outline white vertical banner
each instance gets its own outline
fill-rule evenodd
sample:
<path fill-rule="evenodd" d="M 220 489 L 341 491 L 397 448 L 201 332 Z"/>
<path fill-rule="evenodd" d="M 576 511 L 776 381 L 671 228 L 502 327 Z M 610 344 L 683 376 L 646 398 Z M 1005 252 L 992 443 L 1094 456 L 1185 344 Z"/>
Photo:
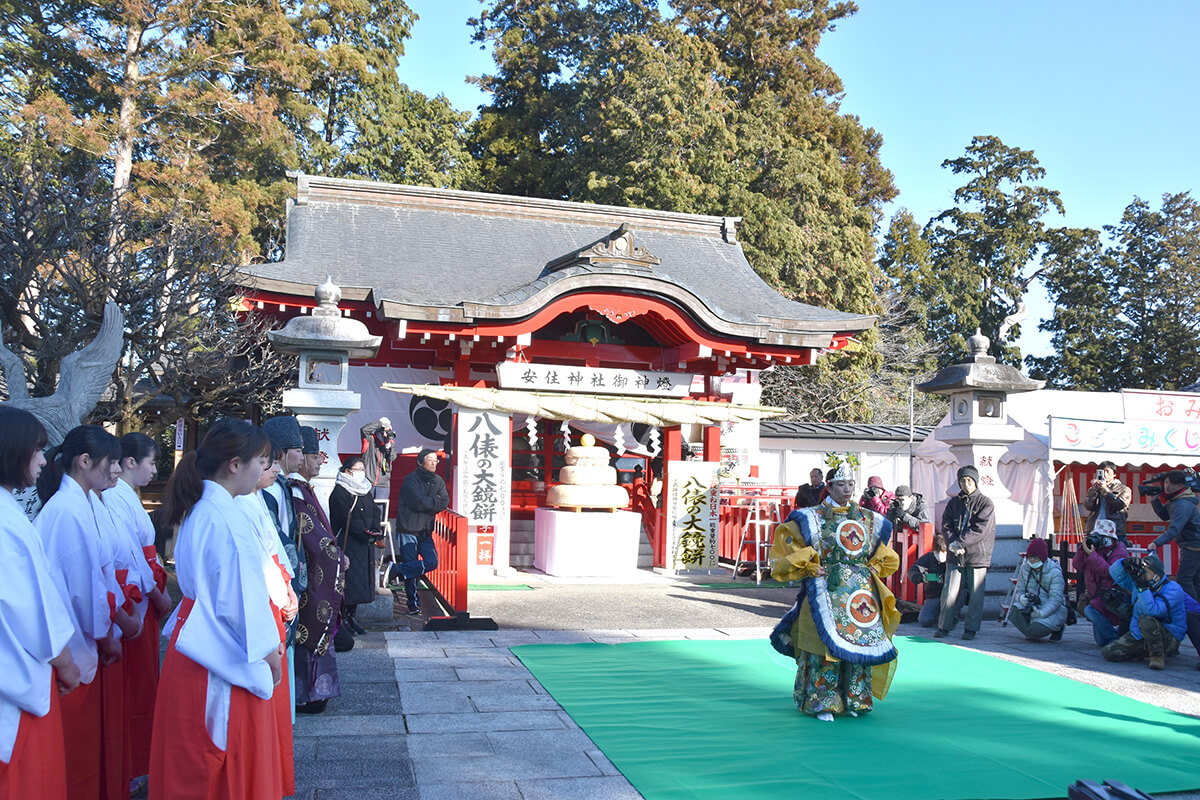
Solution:
<path fill-rule="evenodd" d="M 455 486 L 456 494 L 455 510 L 466 518 L 469 532 L 469 572 L 478 576 L 507 571 L 509 564 L 509 548 L 511 485 L 511 422 L 508 413 L 459 409 L 457 421 Z"/>
<path fill-rule="evenodd" d="M 675 571 L 710 570 L 718 568 L 719 480 L 720 463 L 716 462 L 684 461 L 671 461 L 667 467 L 667 506 L 666 568 Z"/>

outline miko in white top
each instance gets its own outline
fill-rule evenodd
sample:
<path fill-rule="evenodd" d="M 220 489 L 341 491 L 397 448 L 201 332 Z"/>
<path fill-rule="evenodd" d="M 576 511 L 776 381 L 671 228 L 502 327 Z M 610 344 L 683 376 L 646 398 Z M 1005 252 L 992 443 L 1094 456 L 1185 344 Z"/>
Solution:
<path fill-rule="evenodd" d="M 289 585 L 276 563 L 276 559 L 291 580 L 290 564 L 283 550 L 271 512 L 262 500 L 260 490 L 247 495 L 238 496 L 235 500 L 247 518 L 247 523 L 253 532 L 262 552 L 264 560 L 263 569 L 271 602 L 281 609 L 289 603 Z"/>
<path fill-rule="evenodd" d="M 40 538 L 10 491 L 0 488 L 0 676 L 0 762 L 9 763 L 18 730 L 21 710 L 41 718 L 50 708 L 52 686 L 50 661 L 61 653 L 76 632 L 76 624 L 68 607 L 63 601 Z"/>
<path fill-rule="evenodd" d="M 269 601 L 263 562 L 263 548 L 244 511 L 227 489 L 215 481 L 205 480 L 203 494 L 181 523 L 175 549 L 176 571 L 182 595 L 195 601 L 179 633 L 174 647 L 181 653 L 226 682 L 243 688 L 262 699 L 271 698 L 275 684 L 266 657 L 277 650 L 281 642 Z"/>
<path fill-rule="evenodd" d="M 142 599 L 137 608 L 139 618 L 144 618 L 150 595 L 157 587 L 154 572 L 147 560 L 142 548 L 154 545 L 154 531 L 152 523 L 135 491 L 123 480 L 117 480 L 115 486 L 104 491 L 102 497 L 105 506 L 110 513 L 115 530 L 116 554 L 116 567 L 128 570 L 127 582 L 136 586 L 142 591 Z"/>
<path fill-rule="evenodd" d="M 59 488 L 40 511 L 34 523 L 51 564 L 57 565 L 57 578 L 63 602 L 72 610 L 78 628 L 69 645 L 72 656 L 80 669 L 82 683 L 89 684 L 94 679 L 98 663 L 97 642 L 104 639 L 119 639 L 120 631 L 113 623 L 108 597 L 111 592 L 119 605 L 124 600 L 115 576 L 114 557 L 110 543 L 104 539 L 99 529 L 92 498 L 74 478 L 64 474 Z"/>

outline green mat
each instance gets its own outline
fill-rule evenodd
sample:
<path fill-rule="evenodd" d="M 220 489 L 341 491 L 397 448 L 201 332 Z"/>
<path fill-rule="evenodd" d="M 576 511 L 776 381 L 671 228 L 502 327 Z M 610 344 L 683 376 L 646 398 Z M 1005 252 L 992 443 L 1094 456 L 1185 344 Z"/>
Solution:
<path fill-rule="evenodd" d="M 468 591 L 519 591 L 532 590 L 531 586 L 524 584 L 468 584 Z"/>
<path fill-rule="evenodd" d="M 716 583 L 702 583 L 686 584 L 686 586 L 693 588 L 719 589 L 774 588 L 790 588 L 798 590 L 799 584 L 791 585 L 787 583 L 771 580 L 762 581 L 761 584 L 757 584 L 752 580 L 747 580 Z"/>
<path fill-rule="evenodd" d="M 891 692 L 869 715 L 823 723 L 799 713 L 791 701 L 795 663 L 775 653 L 765 641 L 677 641 L 594 644 L 513 646 L 512 651 L 647 800 L 670 798 L 776 798 L 926 800 L 934 798 L 1063 798 L 1073 781 L 1116 779 L 1151 793 L 1200 789 L 1200 721 L 1053 675 L 922 638 L 897 637 L 900 660 Z"/>

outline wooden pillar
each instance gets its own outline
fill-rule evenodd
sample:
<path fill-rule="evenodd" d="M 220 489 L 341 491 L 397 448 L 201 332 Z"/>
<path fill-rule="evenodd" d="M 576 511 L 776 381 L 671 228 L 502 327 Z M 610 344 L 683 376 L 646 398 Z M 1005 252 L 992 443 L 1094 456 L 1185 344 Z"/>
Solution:
<path fill-rule="evenodd" d="M 711 425 L 709 426 L 704 426 L 702 435 L 703 445 L 703 460 L 709 462 L 720 462 L 721 458 L 721 450 L 720 429 L 720 425 Z"/>

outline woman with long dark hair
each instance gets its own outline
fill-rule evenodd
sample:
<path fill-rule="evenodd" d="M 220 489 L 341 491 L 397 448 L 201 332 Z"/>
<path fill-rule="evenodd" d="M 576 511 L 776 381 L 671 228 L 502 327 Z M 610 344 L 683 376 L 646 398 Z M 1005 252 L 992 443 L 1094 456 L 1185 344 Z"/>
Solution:
<path fill-rule="evenodd" d="M 271 444 L 263 432 L 245 421 L 225 418 L 212 425 L 197 450 L 184 456 L 168 483 L 163 524 L 180 527 L 175 551 L 176 572 L 183 599 L 164 630 L 171 637 L 163 663 L 156 704 L 150 763 L 150 799 L 183 800 L 219 797 L 231 800 L 276 800 L 283 796 L 279 738 L 271 697 L 282 676 L 282 644 L 269 599 L 261 547 L 235 497 L 253 492 L 268 462 Z"/>
<path fill-rule="evenodd" d="M 150 743 L 159 671 L 159 632 L 161 621 L 170 610 L 170 601 L 166 594 L 167 574 L 156 556 L 154 526 L 136 491 L 155 479 L 160 448 L 155 441 L 143 433 L 133 432 L 121 437 L 121 473 L 114 486 L 104 491 L 103 500 L 113 517 L 124 545 L 123 560 L 128 562 L 125 586 L 135 586 L 140 594 L 135 606 L 143 624 L 143 635 L 123 642 L 125 714 L 122 734 L 126 744 L 131 777 L 140 778 L 148 773 Z"/>
<path fill-rule="evenodd" d="M 5 677 L 0 683 L 0 798 L 36 798 L 63 800 L 67 797 L 65 753 L 60 698 L 78 687 L 80 672 L 67 645 L 75 632 L 75 622 L 61 596 L 57 577 L 47 559 L 40 537 L 13 496 L 13 492 L 33 485 L 46 462 L 42 452 L 48 437 L 40 422 L 27 411 L 0 405 L 0 515 L 0 674 Z"/>
<path fill-rule="evenodd" d="M 48 453 L 48 463 L 38 480 L 38 490 L 44 504 L 34 523 L 42 538 L 48 556 L 61 574 L 63 598 L 71 607 L 77 624 L 77 634 L 70 643 L 72 654 L 81 671 L 81 688 L 62 701 L 69 797 L 117 799 L 129 791 L 120 724 L 123 718 L 122 638 L 132 639 L 141 633 L 140 620 L 126 609 L 124 592 L 116 576 L 115 525 L 100 498 L 119 468 L 120 448 L 117 438 L 97 426 L 85 425 L 70 430 L 59 446 Z"/>

